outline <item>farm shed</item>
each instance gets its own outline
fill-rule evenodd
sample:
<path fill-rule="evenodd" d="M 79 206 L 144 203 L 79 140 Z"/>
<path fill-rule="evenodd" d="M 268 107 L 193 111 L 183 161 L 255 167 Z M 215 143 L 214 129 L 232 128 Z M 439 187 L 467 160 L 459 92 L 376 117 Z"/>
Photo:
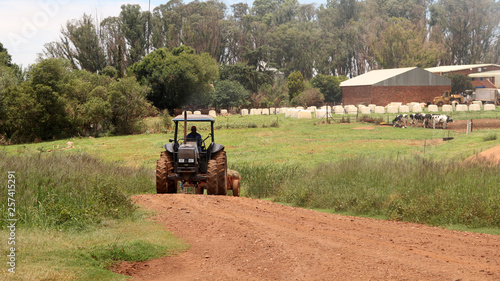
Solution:
<path fill-rule="evenodd" d="M 404 104 L 412 102 L 431 102 L 435 96 L 439 96 L 445 91 L 451 91 L 451 79 L 427 71 L 421 68 L 415 67 L 409 68 L 404 68 L 380 70 L 374 70 L 343 82 L 340 85 L 344 104 L 367 104 L 386 105 L 392 102 L 400 102 Z"/>
<path fill-rule="evenodd" d="M 477 73 L 469 74 L 469 77 L 471 77 L 476 88 L 483 86 L 486 88 L 492 88 L 492 86 L 496 88 L 500 88 L 500 70 L 495 70 L 491 71 Z"/>
<path fill-rule="evenodd" d="M 474 73 L 479 73 L 489 71 L 500 70 L 500 65 L 492 64 L 472 64 L 470 65 L 463 65 L 441 66 L 429 68 L 426 68 L 427 71 L 441 75 L 450 74 L 463 74 L 467 76 Z"/>

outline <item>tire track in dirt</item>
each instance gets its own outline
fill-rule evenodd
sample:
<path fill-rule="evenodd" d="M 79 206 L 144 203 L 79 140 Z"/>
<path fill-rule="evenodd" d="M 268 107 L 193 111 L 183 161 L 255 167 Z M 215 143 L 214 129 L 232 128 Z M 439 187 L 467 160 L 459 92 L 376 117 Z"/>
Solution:
<path fill-rule="evenodd" d="M 267 201 L 236 197 L 174 194 L 134 196 L 134 202 L 157 212 L 156 221 L 192 245 L 189 250 L 176 256 L 140 263 L 123 263 L 116 271 L 133 276 L 133 280 L 426 280 L 500 280 L 500 236 L 453 231 L 416 224 L 343 216 L 284 206 Z"/>

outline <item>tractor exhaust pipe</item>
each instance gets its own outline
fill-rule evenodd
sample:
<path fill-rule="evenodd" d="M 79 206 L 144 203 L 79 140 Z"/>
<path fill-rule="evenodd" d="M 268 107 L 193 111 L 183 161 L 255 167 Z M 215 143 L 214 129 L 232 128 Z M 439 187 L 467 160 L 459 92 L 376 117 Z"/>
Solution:
<path fill-rule="evenodd" d="M 185 109 L 184 114 L 184 142 L 186 142 L 187 132 L 187 112 Z"/>

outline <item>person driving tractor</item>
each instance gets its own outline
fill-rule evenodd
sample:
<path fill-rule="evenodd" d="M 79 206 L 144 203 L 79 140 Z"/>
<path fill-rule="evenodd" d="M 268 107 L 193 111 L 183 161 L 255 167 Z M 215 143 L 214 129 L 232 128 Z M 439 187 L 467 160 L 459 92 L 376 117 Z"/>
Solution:
<path fill-rule="evenodd" d="M 191 129 L 191 133 L 189 133 L 186 137 L 186 139 L 191 139 L 196 140 L 197 143 L 199 148 L 201 149 L 202 145 L 202 138 L 200 134 L 196 132 L 198 131 L 197 130 L 196 126 L 192 126 Z"/>

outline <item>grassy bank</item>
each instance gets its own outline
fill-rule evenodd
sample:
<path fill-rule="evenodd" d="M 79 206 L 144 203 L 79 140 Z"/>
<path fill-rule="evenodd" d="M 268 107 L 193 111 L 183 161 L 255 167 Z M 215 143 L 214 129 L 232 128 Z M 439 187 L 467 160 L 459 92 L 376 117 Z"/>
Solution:
<path fill-rule="evenodd" d="M 248 166 L 238 167 L 246 181 L 247 187 L 245 191 L 248 196 L 272 198 L 277 201 L 292 204 L 300 207 L 326 209 L 337 212 L 414 222 L 432 225 L 464 225 L 471 228 L 484 227 L 500 228 L 500 196 L 498 167 L 479 164 L 462 164 L 432 161 L 423 158 L 407 159 L 376 159 L 364 157 L 358 157 L 325 164 L 312 168 L 302 168 L 298 166 L 275 165 L 249 168 Z"/>
<path fill-rule="evenodd" d="M 8 194 L 6 189 L 0 196 L 0 213 L 1 237 L 9 238 L 10 232 L 7 228 L 9 218 L 16 218 L 15 246 L 16 250 L 16 274 L 8 273 L 6 265 L 0 269 L 0 280 L 68 280 L 125 279 L 122 275 L 115 274 L 108 270 L 117 261 L 138 261 L 151 259 L 171 254 L 186 249 L 186 245 L 164 230 L 162 226 L 145 220 L 150 215 L 138 210 L 131 200 L 129 195 L 154 192 L 154 173 L 144 168 L 125 167 L 93 157 L 85 153 L 68 153 L 62 152 L 9 155 L 0 151 L 0 173 L 7 179 L 8 171 L 15 171 L 15 193 Z M 7 197 L 15 200 L 15 209 L 8 210 Z M 10 254 L 9 247 L 2 247 L 1 252 L 4 257 Z"/>

